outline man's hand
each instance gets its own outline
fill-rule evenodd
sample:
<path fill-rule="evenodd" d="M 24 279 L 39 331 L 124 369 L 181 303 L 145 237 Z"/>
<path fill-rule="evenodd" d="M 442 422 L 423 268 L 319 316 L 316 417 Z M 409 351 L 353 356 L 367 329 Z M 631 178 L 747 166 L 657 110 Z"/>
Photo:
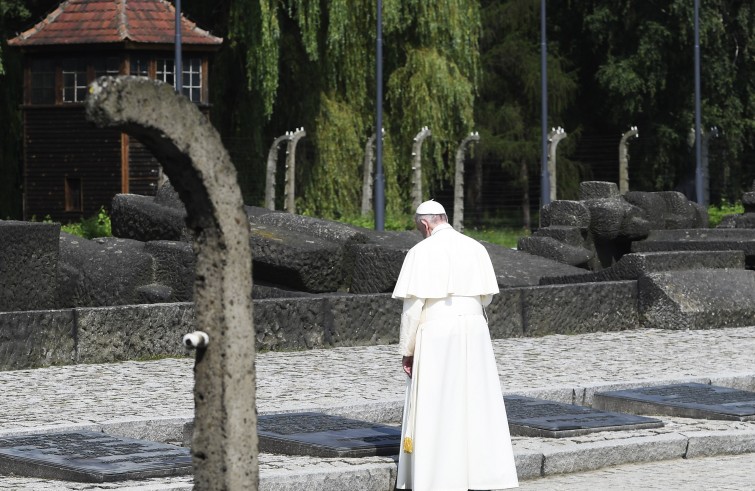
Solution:
<path fill-rule="evenodd" d="M 402 359 L 402 363 L 404 372 L 410 377 L 412 376 L 413 356 L 404 356 Z"/>

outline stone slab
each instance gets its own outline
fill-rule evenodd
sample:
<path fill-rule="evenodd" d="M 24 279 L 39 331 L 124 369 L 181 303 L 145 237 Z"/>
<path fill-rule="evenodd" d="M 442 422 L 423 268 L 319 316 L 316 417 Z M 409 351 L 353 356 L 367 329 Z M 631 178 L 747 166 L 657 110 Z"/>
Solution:
<path fill-rule="evenodd" d="M 565 334 L 636 329 L 640 322 L 637 307 L 637 281 L 623 281 L 621 282 L 586 283 L 579 284 L 530 287 L 522 289 L 524 336 L 540 336 L 550 334 Z"/>
<path fill-rule="evenodd" d="M 541 452 L 515 452 L 514 456 L 518 481 L 542 477 L 543 455 Z"/>
<path fill-rule="evenodd" d="M 594 409 L 587 407 L 534 398 L 518 396 L 505 396 L 504 400 L 511 434 L 517 436 L 563 438 L 603 431 L 613 431 L 655 428 L 662 427 L 664 422 L 656 419 L 615 412 L 608 412 Z"/>
<path fill-rule="evenodd" d="M 154 258 L 145 250 L 145 243 L 137 240 L 109 237 L 98 238 L 90 240 L 62 232 L 59 239 L 60 259 L 60 271 L 58 281 L 58 294 L 61 307 L 100 307 L 141 303 L 137 289 L 141 286 L 152 284 L 154 280 Z"/>
<path fill-rule="evenodd" d="M 323 239 L 340 243 L 344 245 L 352 243 L 364 243 L 368 240 L 367 236 L 368 230 L 347 224 L 323 219 L 288 213 L 267 213 L 254 216 L 248 215 L 250 222 L 255 222 L 266 225 L 271 225 L 287 230 L 306 234 L 310 234 Z"/>
<path fill-rule="evenodd" d="M 585 384 L 581 387 L 575 390 L 575 403 L 586 406 L 596 407 L 594 404 L 594 398 L 597 393 L 622 390 L 669 385 L 684 383 L 691 383 L 710 384 L 712 379 L 704 377 L 686 377 L 658 379 L 639 379 L 608 382 L 603 381 L 599 382 Z"/>
<path fill-rule="evenodd" d="M 520 250 L 516 250 L 482 241 L 489 255 L 495 271 L 498 284 L 501 289 L 531 286 L 537 286 L 542 277 L 576 275 L 586 270 L 549 258 Z"/>
<path fill-rule="evenodd" d="M 145 243 L 145 251 L 154 258 L 154 266 L 155 282 L 171 288 L 171 302 L 187 302 L 192 301 L 195 276 L 196 262 L 194 253 L 190 243 L 178 241 L 153 241 Z"/>
<path fill-rule="evenodd" d="M 518 250 L 537 256 L 541 256 L 550 260 L 575 267 L 580 266 L 586 266 L 593 257 L 595 252 L 580 246 L 574 246 L 560 242 L 552 237 L 542 236 L 520 237 L 517 243 Z"/>
<path fill-rule="evenodd" d="M 183 356 L 188 352 L 181 342 L 183 335 L 194 330 L 195 322 L 194 305 L 189 303 L 163 303 L 119 306 L 99 308 L 74 308 L 76 320 L 76 363 L 102 363 L 160 356 Z"/>
<path fill-rule="evenodd" d="M 192 474 L 192 463 L 189 449 L 143 440 L 116 437 L 97 432 L 82 431 L 65 433 L 53 433 L 0 438 L 0 473 L 60 480 L 87 482 L 106 482 Z"/>
<path fill-rule="evenodd" d="M 738 454 L 755 452 L 755 431 L 740 431 L 735 433 L 727 431 L 707 431 L 690 434 L 686 458 L 709 457 L 709 456 Z"/>
<path fill-rule="evenodd" d="M 654 272 L 705 269 L 745 269 L 745 257 L 742 251 L 728 250 L 730 251 L 672 251 L 632 253 L 624 255 L 613 265 L 600 271 L 590 272 L 567 276 L 542 277 L 539 284 L 565 284 L 604 281 L 636 280 L 643 275 Z"/>
<path fill-rule="evenodd" d="M 188 234 L 186 230 L 185 219 L 186 214 L 185 209 L 169 206 L 156 202 L 154 197 L 144 196 L 133 194 L 116 194 L 111 202 L 111 221 L 112 233 L 114 237 L 132 239 L 141 241 L 164 240 L 188 240 Z"/>
<path fill-rule="evenodd" d="M 598 393 L 594 395 L 593 406 L 607 410 L 623 411 L 639 414 L 661 414 L 684 417 L 741 421 L 755 421 L 755 392 L 697 383 L 686 383 Z"/>
<path fill-rule="evenodd" d="M 755 261 L 755 229 L 733 228 L 706 229 L 652 230 L 645 240 L 633 242 L 631 248 L 633 252 L 674 251 L 709 250 L 741 250 L 745 253 L 747 265 L 751 267 Z"/>
<path fill-rule="evenodd" d="M 0 294 L 0 311 L 17 311 L 55 309 L 58 305 L 57 290 L 56 288 L 59 253 L 58 239 L 60 230 L 60 224 L 0 220 Z"/>
<path fill-rule="evenodd" d="M 487 316 L 490 335 L 492 339 L 500 339 L 516 337 L 522 337 L 524 334 L 524 329 L 522 313 L 522 297 L 521 290 L 517 288 L 503 288 L 498 295 L 494 295 L 492 301 L 485 309 Z"/>
<path fill-rule="evenodd" d="M 643 327 L 663 329 L 704 329 L 726 327 L 738 327 L 751 325 L 755 316 L 755 273 L 751 270 L 729 269 L 699 269 L 695 270 L 650 273 L 641 277 L 638 281 L 639 296 L 638 301 L 640 316 Z"/>
<path fill-rule="evenodd" d="M 8 370 L 39 367 L 57 364 L 69 364 L 75 362 L 74 313 L 70 310 L 35 310 L 16 312 L 0 312 L 0 370 Z"/>
<path fill-rule="evenodd" d="M 567 446 L 543 452 L 544 459 L 542 475 L 547 476 L 564 473 L 583 472 L 622 464 L 642 462 L 652 462 L 684 457 L 688 441 L 685 436 L 671 433 L 658 435 L 651 437 L 633 437 L 624 439 L 582 443 L 578 446 Z"/>
<path fill-rule="evenodd" d="M 258 416 L 259 451 L 264 452 L 294 455 L 307 455 L 321 457 L 361 457 L 379 455 L 398 455 L 401 436 L 401 428 L 319 413 L 307 412 L 305 413 L 287 413 Z"/>
<path fill-rule="evenodd" d="M 314 293 L 331 292 L 338 291 L 342 286 L 343 276 L 344 245 L 338 242 L 322 238 L 312 234 L 284 229 L 275 225 L 262 224 L 250 220 L 250 240 L 253 262 L 253 273 L 255 278 L 273 285 Z"/>
<path fill-rule="evenodd" d="M 371 491 L 384 491 L 393 490 L 396 482 L 396 465 L 392 463 L 351 464 L 333 465 L 332 461 L 324 463 L 321 467 L 301 472 L 275 472 L 267 473 L 261 472 L 259 491 L 335 491 L 348 490 Z"/>
<path fill-rule="evenodd" d="M 352 295 L 348 294 L 324 294 L 312 297 L 255 300 L 253 313 L 258 349 L 306 349 L 339 346 L 353 346 L 369 344 L 389 344 L 398 342 L 398 330 L 397 319 L 400 319 L 402 304 L 387 294 Z"/>
<path fill-rule="evenodd" d="M 421 235 L 415 231 L 370 231 L 362 228 L 364 234 L 368 239 L 366 243 L 355 243 L 347 244 L 344 265 L 344 281 L 349 287 L 350 293 L 369 293 L 392 292 L 401 269 L 405 257 L 408 251 L 421 240 Z"/>

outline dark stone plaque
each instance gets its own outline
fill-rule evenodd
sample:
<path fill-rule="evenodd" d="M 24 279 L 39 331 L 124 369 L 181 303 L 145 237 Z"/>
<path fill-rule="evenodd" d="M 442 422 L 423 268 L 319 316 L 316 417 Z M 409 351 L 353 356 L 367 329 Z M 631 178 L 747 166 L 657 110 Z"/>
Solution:
<path fill-rule="evenodd" d="M 583 406 L 567 404 L 546 400 L 512 395 L 504 397 L 510 431 L 512 435 L 521 436 L 553 437 L 557 438 L 574 436 L 602 431 L 609 431 L 654 428 L 664 426 L 660 420 L 633 415 L 602 411 Z"/>
<path fill-rule="evenodd" d="M 755 392 L 746 391 L 730 388 L 697 383 L 673 384 L 672 385 L 649 387 L 598 393 L 594 397 L 594 406 L 606 409 L 625 411 L 640 414 L 662 414 L 674 416 L 708 419 L 747 421 L 755 420 Z"/>
<path fill-rule="evenodd" d="M 105 482 L 191 474 L 192 464 L 189 450 L 181 447 L 142 440 L 116 437 L 96 432 L 82 431 L 66 433 L 51 433 L 0 438 L 0 474 L 13 474 L 50 479 L 86 482 Z"/>
<path fill-rule="evenodd" d="M 398 455 L 401 433 L 401 428 L 318 413 L 310 412 L 263 415 L 258 417 L 258 431 L 260 451 L 274 453 L 294 455 L 304 455 L 322 457 L 359 457 L 379 455 Z"/>

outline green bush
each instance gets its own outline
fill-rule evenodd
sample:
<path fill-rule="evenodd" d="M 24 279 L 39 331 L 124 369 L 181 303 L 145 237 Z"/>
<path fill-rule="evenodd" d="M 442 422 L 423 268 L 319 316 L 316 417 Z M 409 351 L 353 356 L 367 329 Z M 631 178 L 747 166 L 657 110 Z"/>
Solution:
<path fill-rule="evenodd" d="M 708 207 L 709 227 L 713 228 L 717 226 L 725 216 L 735 214 L 740 214 L 744 213 L 744 208 L 741 202 L 737 202 L 733 204 L 722 200 L 718 205 L 711 205 Z"/>
<path fill-rule="evenodd" d="M 100 237 L 108 237 L 112 235 L 111 228 L 111 220 L 106 210 L 102 206 L 97 215 L 86 219 L 82 219 L 77 223 L 72 223 L 61 225 L 61 230 L 67 233 L 89 239 Z M 48 221 L 49 218 L 44 221 Z"/>

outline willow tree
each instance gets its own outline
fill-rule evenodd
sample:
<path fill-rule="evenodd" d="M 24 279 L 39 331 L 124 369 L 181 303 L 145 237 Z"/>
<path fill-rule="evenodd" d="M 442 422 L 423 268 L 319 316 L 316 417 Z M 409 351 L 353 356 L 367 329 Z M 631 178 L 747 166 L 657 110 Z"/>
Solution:
<path fill-rule="evenodd" d="M 297 180 L 297 210 L 325 217 L 357 216 L 360 208 L 364 142 L 375 132 L 375 55 L 376 13 L 374 0 L 236 0 L 232 3 L 228 36 L 234 49 L 241 54 L 245 64 L 248 90 L 257 112 L 257 123 L 273 133 L 292 127 L 305 126 L 309 148 Z M 424 2 L 413 0 L 383 0 L 384 66 L 386 90 L 384 124 L 386 130 L 384 164 L 386 183 L 386 202 L 389 214 L 407 211 L 411 139 L 422 126 L 431 126 L 433 133 L 433 146 L 428 158 L 427 183 L 431 188 L 450 175 L 446 161 L 448 147 L 473 128 L 473 106 L 479 71 L 479 9 L 477 1 L 451 0 Z"/>

